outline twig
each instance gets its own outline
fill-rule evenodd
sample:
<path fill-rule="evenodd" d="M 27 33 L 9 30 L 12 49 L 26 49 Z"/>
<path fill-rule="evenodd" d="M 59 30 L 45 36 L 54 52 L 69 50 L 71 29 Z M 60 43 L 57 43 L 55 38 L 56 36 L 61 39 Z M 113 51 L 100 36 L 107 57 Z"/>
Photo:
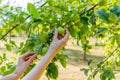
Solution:
<path fill-rule="evenodd" d="M 47 2 L 44 2 L 46 3 L 44 3 L 39 7 L 43 7 Z"/>
<path fill-rule="evenodd" d="M 112 53 L 102 61 L 104 62 L 110 58 L 115 52 L 119 47 L 118 46 L 112 51 L 114 52 L 110 52 Z"/>
<path fill-rule="evenodd" d="M 5 24 L 6 23 L 7 24 L 5 19 L 4 19 L 2 15 L 1 17 Z"/>
<path fill-rule="evenodd" d="M 22 23 L 18 23 L 15 25 L 4 34 L 0 39 L 1 41 L 6 35 L 7 37 L 7 34 L 13 30 L 17 27 L 19 27 L 17 26 L 21 24 Z M 26 17 L 25 20 L 26 20 L 32 16 L 30 15 Z M 42 7 L 48 2 L 46 2 L 42 4 L 41 7 Z"/>
<path fill-rule="evenodd" d="M 80 17 L 86 13 L 94 9 L 98 4 L 95 4 L 95 5 L 86 11 L 84 11 L 79 15 Z"/>
<path fill-rule="evenodd" d="M 19 25 L 21 24 L 17 24 L 15 25 L 3 35 L 0 39 L 1 40 L 10 32 L 15 29 L 18 25 Z"/>
<path fill-rule="evenodd" d="M 90 76 L 94 77 L 92 75 L 97 71 L 99 70 L 103 63 L 109 59 L 115 52 L 119 47 L 117 46 L 111 53 L 110 55 L 106 57 L 103 61 L 99 62 L 102 63 L 95 69 L 94 70 L 92 74 Z"/>

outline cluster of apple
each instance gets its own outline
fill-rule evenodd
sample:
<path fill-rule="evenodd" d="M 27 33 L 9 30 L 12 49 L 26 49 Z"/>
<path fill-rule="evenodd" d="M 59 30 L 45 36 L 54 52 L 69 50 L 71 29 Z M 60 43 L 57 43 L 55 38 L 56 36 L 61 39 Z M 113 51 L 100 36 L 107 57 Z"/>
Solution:
<path fill-rule="evenodd" d="M 65 31 L 65 29 L 61 27 L 59 27 L 58 30 L 58 39 L 62 39 L 60 38 L 64 37 Z M 48 50 L 48 47 L 44 45 L 46 44 L 43 44 L 42 48 L 39 54 L 42 56 L 44 56 Z M 45 43 L 50 44 L 51 40 L 53 36 L 53 32 L 51 33 L 46 34 L 48 35 L 48 37 Z"/>

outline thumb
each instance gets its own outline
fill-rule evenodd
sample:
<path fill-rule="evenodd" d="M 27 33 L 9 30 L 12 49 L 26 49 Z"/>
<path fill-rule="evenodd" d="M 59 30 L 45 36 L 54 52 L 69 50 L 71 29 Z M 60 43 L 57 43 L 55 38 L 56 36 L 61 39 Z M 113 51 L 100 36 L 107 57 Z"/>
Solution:
<path fill-rule="evenodd" d="M 58 33 L 58 31 L 55 27 L 54 35 L 54 39 L 57 39 Z"/>

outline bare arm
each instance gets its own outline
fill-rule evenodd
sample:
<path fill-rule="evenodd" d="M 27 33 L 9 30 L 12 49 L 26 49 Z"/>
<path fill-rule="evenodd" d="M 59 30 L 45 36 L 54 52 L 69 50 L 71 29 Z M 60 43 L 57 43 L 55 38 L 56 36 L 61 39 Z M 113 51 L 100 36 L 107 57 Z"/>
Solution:
<path fill-rule="evenodd" d="M 55 32 L 53 40 L 50 46 L 48 51 L 41 61 L 25 76 L 22 80 L 39 80 L 44 71 L 53 57 L 56 55 L 57 51 L 65 45 L 68 40 L 69 36 L 69 33 L 67 29 L 66 32 L 65 36 L 61 39 L 59 41 L 58 36 L 58 32 L 56 29 Z"/>
<path fill-rule="evenodd" d="M 2 78 L 0 80 L 18 80 L 23 74 L 28 67 L 32 62 L 35 58 L 36 60 L 36 54 L 35 56 L 33 52 L 29 52 L 25 54 L 20 57 L 19 58 L 16 69 L 12 74 L 5 76 Z"/>
<path fill-rule="evenodd" d="M 18 80 L 18 76 L 15 72 L 11 74 L 6 76 L 1 79 L 0 80 Z"/>

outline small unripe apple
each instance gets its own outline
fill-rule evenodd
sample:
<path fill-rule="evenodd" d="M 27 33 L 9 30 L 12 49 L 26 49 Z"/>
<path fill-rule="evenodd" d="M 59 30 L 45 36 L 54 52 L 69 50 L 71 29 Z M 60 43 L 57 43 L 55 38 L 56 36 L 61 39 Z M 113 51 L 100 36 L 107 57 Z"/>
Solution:
<path fill-rule="evenodd" d="M 107 0 L 98 0 L 98 4 L 99 6 L 103 6 L 103 5 L 107 4 Z"/>
<path fill-rule="evenodd" d="M 58 29 L 58 33 L 63 36 L 65 33 L 65 32 L 64 28 L 60 27 Z"/>
<path fill-rule="evenodd" d="M 88 48 L 91 49 L 93 47 L 90 45 L 88 45 Z"/>
<path fill-rule="evenodd" d="M 48 47 L 43 47 L 42 50 L 43 51 L 39 54 L 42 56 L 44 56 L 48 50 Z"/>
<path fill-rule="evenodd" d="M 49 37 L 48 32 L 44 32 L 44 34 L 43 32 L 44 38 L 48 38 Z"/>
<path fill-rule="evenodd" d="M 120 66 L 120 62 L 116 62 L 116 65 L 119 66 Z"/>

